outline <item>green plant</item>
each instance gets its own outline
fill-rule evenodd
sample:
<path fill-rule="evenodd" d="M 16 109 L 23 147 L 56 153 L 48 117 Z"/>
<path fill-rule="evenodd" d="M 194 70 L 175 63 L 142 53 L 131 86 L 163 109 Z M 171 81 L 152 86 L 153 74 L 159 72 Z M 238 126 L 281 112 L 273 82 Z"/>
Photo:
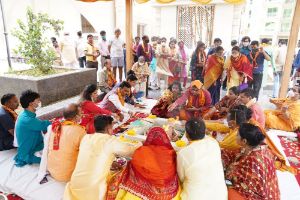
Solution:
<path fill-rule="evenodd" d="M 47 31 L 54 31 L 57 36 L 58 32 L 63 29 L 63 21 L 51 19 L 47 14 L 41 13 L 34 13 L 31 8 L 27 8 L 26 22 L 22 22 L 19 18 L 17 21 L 18 27 L 12 31 L 12 35 L 19 39 L 20 43 L 16 49 L 13 50 L 24 58 L 25 58 L 27 64 L 31 65 L 34 70 L 42 74 L 46 74 L 51 73 L 52 69 L 53 62 L 56 57 L 52 44 L 50 44 L 50 40 L 43 35 Z"/>

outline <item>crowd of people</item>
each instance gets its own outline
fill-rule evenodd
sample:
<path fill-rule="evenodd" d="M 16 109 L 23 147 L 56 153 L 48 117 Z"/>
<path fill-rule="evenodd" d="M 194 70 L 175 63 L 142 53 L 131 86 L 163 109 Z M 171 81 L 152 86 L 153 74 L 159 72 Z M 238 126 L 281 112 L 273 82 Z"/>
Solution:
<path fill-rule="evenodd" d="M 82 92 L 79 102 L 68 105 L 64 108 L 61 119 L 41 120 L 37 118 L 36 112 L 41 106 L 40 95 L 32 90 L 25 90 L 18 99 L 15 94 L 6 94 L 1 98 L 0 119 L 0 151 L 17 148 L 14 159 L 16 167 L 22 167 L 27 165 L 45 163 L 50 174 L 56 181 L 67 183 L 64 195 L 64 200 L 85 199 L 93 200 L 104 199 L 136 200 L 141 199 L 177 199 L 188 200 L 205 199 L 256 200 L 281 199 L 276 173 L 276 169 L 294 172 L 293 168 L 287 166 L 284 157 L 266 134 L 266 129 L 277 129 L 287 131 L 300 131 L 300 87 L 294 86 L 286 99 L 271 98 L 270 102 L 276 105 L 276 110 L 263 110 L 257 101 L 263 80 L 265 61 L 275 60 L 274 74 L 280 78 L 284 60 L 284 43 L 279 47 L 276 54 L 271 54 L 267 48 L 268 40 L 263 40 L 261 45 L 256 41 L 250 41 L 250 37 L 244 37 L 239 48 L 237 41 L 232 41 L 232 51 L 225 53 L 221 39 L 215 38 L 213 47 L 206 53 L 206 45 L 199 41 L 195 50 L 190 57 L 183 42 L 172 38 L 167 46 L 165 38 L 153 37 L 150 41 L 148 36 L 142 36 L 142 43 L 137 36 L 132 50 L 135 56 L 135 62 L 126 75 L 126 81 L 121 80 L 124 64 L 124 43 L 120 38 L 121 31 L 117 29 L 113 40 L 107 42 L 105 32 L 101 31 L 101 41 L 98 48 L 94 43 L 92 34 L 87 36 L 88 44 L 84 45 L 82 34 L 78 33 L 79 38 L 73 56 L 77 57 L 81 67 L 98 68 L 98 56 L 102 66 L 99 72 L 99 83 L 87 85 Z M 114 135 L 113 126 L 116 121 L 123 122 L 125 116 L 135 117 L 134 107 L 142 109 L 146 106 L 140 103 L 141 98 L 146 95 L 148 87 L 152 89 L 160 89 L 163 79 L 166 87 L 161 96 L 151 110 L 151 114 L 164 118 L 172 118 L 185 121 L 185 135 L 189 144 L 176 152 L 171 143 L 178 135 L 171 135 L 159 126 L 148 129 L 145 142 L 129 143 L 123 142 Z M 65 39 L 60 45 L 53 39 L 54 43 L 61 53 L 64 65 L 74 66 L 75 59 L 65 56 L 63 52 L 73 49 L 67 33 Z M 228 89 L 227 95 L 221 98 L 221 90 L 222 86 Z M 19 115 L 15 112 L 20 103 L 23 109 Z M 224 136 L 222 140 L 216 140 L 215 132 Z M 188 83 L 188 65 L 190 69 L 192 82 Z M 116 76 L 117 68 L 120 76 L 118 82 Z M 40 184 L 47 182 L 46 176 Z"/>

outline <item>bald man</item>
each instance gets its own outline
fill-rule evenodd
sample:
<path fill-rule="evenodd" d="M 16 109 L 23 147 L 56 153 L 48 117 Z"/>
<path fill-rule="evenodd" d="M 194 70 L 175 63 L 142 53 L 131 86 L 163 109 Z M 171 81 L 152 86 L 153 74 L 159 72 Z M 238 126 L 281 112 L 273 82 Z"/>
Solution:
<path fill-rule="evenodd" d="M 52 126 L 50 135 L 48 155 L 48 162 L 47 166 L 48 170 L 53 178 L 58 181 L 63 182 L 68 182 L 70 179 L 75 167 L 77 160 L 79 149 L 80 143 L 83 137 L 86 133 L 85 128 L 79 125 L 79 123 L 81 120 L 81 112 L 80 107 L 76 104 L 70 104 L 64 109 L 63 114 L 64 120 L 62 121 L 53 123 Z"/>

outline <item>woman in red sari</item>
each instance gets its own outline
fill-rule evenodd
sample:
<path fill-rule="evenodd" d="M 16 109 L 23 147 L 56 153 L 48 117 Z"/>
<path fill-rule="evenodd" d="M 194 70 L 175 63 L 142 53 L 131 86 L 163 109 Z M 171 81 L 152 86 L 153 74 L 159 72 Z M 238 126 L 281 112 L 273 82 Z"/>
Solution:
<path fill-rule="evenodd" d="M 224 51 L 223 47 L 219 46 L 215 48 L 215 53 L 209 56 L 207 60 L 205 69 L 204 70 L 204 87 L 210 92 L 212 100 L 212 105 L 215 105 L 220 99 L 221 85 L 222 85 L 221 81 L 222 75 L 224 68 L 224 57 L 223 55 Z"/>
<path fill-rule="evenodd" d="M 103 109 L 96 105 L 97 99 L 98 98 L 97 87 L 95 84 L 91 84 L 87 86 L 86 86 L 82 93 L 79 103 L 81 107 L 82 113 L 82 120 L 80 125 L 86 127 L 86 130 L 88 134 L 95 133 L 94 122 L 94 117 L 100 115 L 112 115 L 116 118 L 118 116 L 112 113 L 112 112 L 105 109 Z"/>
<path fill-rule="evenodd" d="M 253 68 L 246 56 L 240 53 L 240 48 L 236 46 L 232 48 L 232 53 L 230 57 L 226 59 L 224 66 L 224 69 L 227 70 L 227 88 L 230 88 L 235 86 L 239 86 L 245 83 L 252 81 L 253 77 Z"/>
<path fill-rule="evenodd" d="M 280 194 L 273 154 L 266 145 L 262 145 L 265 138 L 259 127 L 256 126 L 249 123 L 245 123 L 240 126 L 237 141 L 242 148 L 237 152 L 225 150 L 222 151 L 222 158 L 225 169 L 225 178 L 227 179 L 228 189 L 228 199 L 231 200 L 280 200 Z"/>
<path fill-rule="evenodd" d="M 194 118 L 199 118 L 201 117 L 208 111 L 211 104 L 211 98 L 210 94 L 207 90 L 203 88 L 203 84 L 200 80 L 196 80 L 191 83 L 190 89 L 189 87 L 186 92 L 172 104 L 168 107 L 168 112 L 172 112 L 175 109 L 181 106 L 183 107 L 180 110 L 179 116 L 180 120 L 188 120 Z"/>
<path fill-rule="evenodd" d="M 161 199 L 169 200 L 173 199 L 175 200 L 180 199 L 180 188 L 176 168 L 176 154 L 165 131 L 160 127 L 154 127 L 149 130 L 146 140 L 143 145 L 137 149 L 133 155 L 132 159 L 123 173 L 121 182 L 119 186 L 120 189 L 116 198 L 119 200 L 144 200 L 148 199 L 155 200 L 163 200 Z"/>

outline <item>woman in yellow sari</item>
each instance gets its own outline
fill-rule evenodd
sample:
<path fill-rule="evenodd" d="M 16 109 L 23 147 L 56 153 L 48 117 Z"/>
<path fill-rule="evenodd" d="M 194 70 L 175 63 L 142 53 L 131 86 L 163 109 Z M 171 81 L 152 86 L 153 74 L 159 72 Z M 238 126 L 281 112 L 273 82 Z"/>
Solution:
<path fill-rule="evenodd" d="M 122 175 L 122 177 L 119 186 L 119 191 L 115 199 L 118 200 L 149 200 L 147 199 L 156 200 L 180 200 L 180 186 L 176 168 L 176 154 L 165 131 L 159 127 L 154 127 L 149 130 L 147 138 L 142 147 L 138 148 L 133 155 L 132 159 L 128 164 Z M 113 199 L 111 195 L 109 199 Z"/>
<path fill-rule="evenodd" d="M 299 101 L 300 95 L 300 90 L 299 88 L 295 88 L 290 98 L 284 99 L 270 99 L 270 102 L 276 105 L 277 109 L 275 110 L 267 110 L 265 111 L 266 121 L 266 127 L 270 128 L 271 129 L 275 129 L 292 132 L 295 131 L 299 130 L 300 126 L 300 99 Z"/>
<path fill-rule="evenodd" d="M 236 46 L 232 48 L 232 55 L 228 58 L 226 60 L 224 65 L 224 69 L 227 70 L 227 88 L 230 88 L 235 86 L 239 86 L 244 83 L 247 83 L 248 81 L 253 79 L 253 68 L 250 63 L 246 56 L 240 53 L 240 48 Z"/>

